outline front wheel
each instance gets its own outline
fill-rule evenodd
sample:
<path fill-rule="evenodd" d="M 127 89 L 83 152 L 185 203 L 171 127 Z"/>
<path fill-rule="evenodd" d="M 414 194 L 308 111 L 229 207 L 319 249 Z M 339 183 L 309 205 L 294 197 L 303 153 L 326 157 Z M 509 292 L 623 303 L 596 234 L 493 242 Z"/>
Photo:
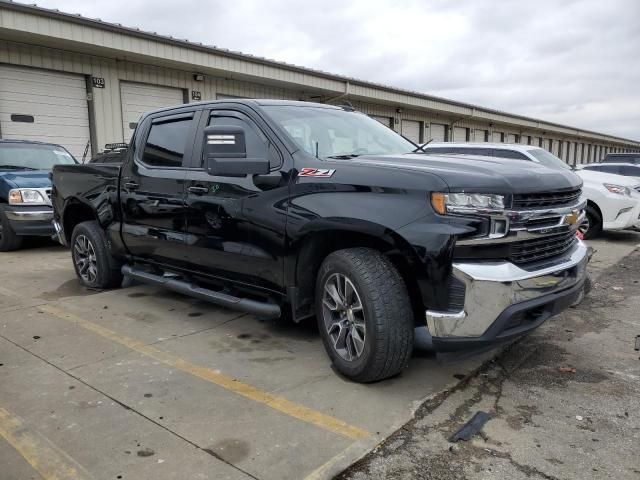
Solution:
<path fill-rule="evenodd" d="M 11 226 L 10 223 L 1 207 L 0 208 L 0 251 L 4 252 L 16 250 L 20 248 L 22 244 L 23 237 L 16 235 Z"/>
<path fill-rule="evenodd" d="M 602 219 L 598 212 L 590 204 L 586 208 L 586 213 L 585 218 L 579 228 L 583 235 L 583 238 L 586 240 L 594 238 L 599 235 L 602 230 L 603 226 Z"/>
<path fill-rule="evenodd" d="M 87 287 L 96 288 L 112 288 L 120 285 L 122 281 L 122 275 L 120 271 L 121 263 L 111 255 L 104 232 L 95 221 L 87 221 L 79 224 L 73 230 L 71 241 L 71 250 L 75 271 L 81 283 Z"/>
<path fill-rule="evenodd" d="M 389 259 L 376 250 L 365 248 L 353 248 L 334 252 L 325 259 L 318 272 L 316 288 L 316 309 L 319 328 L 324 346 L 336 369 L 345 376 L 357 382 L 371 382 L 394 376 L 407 366 L 413 349 L 414 331 L 414 319 L 409 297 L 402 277 Z"/>

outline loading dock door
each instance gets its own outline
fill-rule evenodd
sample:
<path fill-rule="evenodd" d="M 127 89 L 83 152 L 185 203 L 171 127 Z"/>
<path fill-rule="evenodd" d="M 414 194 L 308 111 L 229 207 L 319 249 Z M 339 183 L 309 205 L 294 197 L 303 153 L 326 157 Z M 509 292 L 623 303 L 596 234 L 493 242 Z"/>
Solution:
<path fill-rule="evenodd" d="M 402 120 L 402 135 L 417 144 L 421 143 L 421 124 L 419 121 L 407 120 Z"/>
<path fill-rule="evenodd" d="M 390 117 L 372 115 L 370 117 L 378 121 L 387 127 L 392 128 L 392 120 L 394 120 Z"/>
<path fill-rule="evenodd" d="M 495 132 L 495 130 L 492 134 L 492 139 L 493 143 L 501 143 L 503 142 L 504 134 L 501 132 Z"/>
<path fill-rule="evenodd" d="M 90 139 L 89 120 L 85 76 L 6 65 L 0 65 L 0 137 L 8 139 L 23 139 L 55 143 L 63 146 L 73 154 L 80 161 Z"/>
<path fill-rule="evenodd" d="M 475 136 L 474 141 L 477 142 L 486 142 L 488 136 L 488 132 L 486 130 L 476 129 L 475 132 Z"/>
<path fill-rule="evenodd" d="M 179 88 L 152 85 L 126 82 L 121 82 L 120 87 L 123 123 L 123 142 L 129 142 L 138 121 L 142 114 L 161 108 L 170 106 L 179 105 L 184 103 L 184 90 Z"/>
<path fill-rule="evenodd" d="M 430 138 L 435 142 L 446 142 L 446 125 L 432 123 L 430 127 Z"/>
<path fill-rule="evenodd" d="M 467 140 L 467 128 L 459 127 L 454 127 L 453 133 L 454 135 L 454 139 L 453 137 L 454 142 L 466 142 Z"/>

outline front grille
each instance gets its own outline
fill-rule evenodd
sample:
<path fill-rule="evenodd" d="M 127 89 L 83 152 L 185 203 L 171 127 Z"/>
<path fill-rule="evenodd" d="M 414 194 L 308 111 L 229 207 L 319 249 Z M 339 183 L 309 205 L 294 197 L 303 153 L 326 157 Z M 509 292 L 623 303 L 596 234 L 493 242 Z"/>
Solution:
<path fill-rule="evenodd" d="M 524 194 L 515 194 L 513 198 L 513 209 L 534 209 L 552 207 L 560 207 L 574 204 L 580 197 L 582 192 L 580 188 L 572 191 L 562 192 L 548 192 Z"/>
<path fill-rule="evenodd" d="M 556 226 L 559 224 L 562 217 L 558 216 L 553 217 L 546 217 L 531 219 L 524 224 L 527 229 L 532 229 L 550 227 Z"/>
<path fill-rule="evenodd" d="M 565 232 L 563 233 L 550 235 L 539 238 L 514 242 L 509 245 L 509 259 L 514 263 L 526 263 L 541 260 L 561 254 L 567 251 L 575 244 L 576 240 L 575 232 Z"/>

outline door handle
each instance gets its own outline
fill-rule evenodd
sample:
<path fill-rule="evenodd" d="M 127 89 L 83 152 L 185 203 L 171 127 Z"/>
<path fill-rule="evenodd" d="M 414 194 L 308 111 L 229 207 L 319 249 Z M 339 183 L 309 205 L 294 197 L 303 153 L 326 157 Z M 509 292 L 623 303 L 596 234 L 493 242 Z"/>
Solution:
<path fill-rule="evenodd" d="M 192 187 L 188 187 L 188 191 L 196 195 L 203 195 L 207 193 L 208 192 L 208 188 L 200 186 L 190 186 Z"/>
<path fill-rule="evenodd" d="M 140 185 L 138 183 L 132 182 L 126 182 L 124 185 L 127 190 L 134 190 L 138 189 Z"/>

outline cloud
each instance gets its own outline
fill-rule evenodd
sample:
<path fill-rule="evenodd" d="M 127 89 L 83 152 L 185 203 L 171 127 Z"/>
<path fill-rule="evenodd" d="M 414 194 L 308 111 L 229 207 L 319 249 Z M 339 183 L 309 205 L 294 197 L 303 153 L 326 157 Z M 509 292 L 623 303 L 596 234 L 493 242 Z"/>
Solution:
<path fill-rule="evenodd" d="M 38 5 L 165 34 L 313 68 L 519 114 L 630 138 L 640 139 L 640 24 L 640 3 L 636 0 L 583 0 L 567 1 L 545 0 L 508 2 L 483 0 L 405 0 L 299 1 L 285 0 L 183 1 L 155 0 L 112 0 L 108 2 L 87 2 L 83 0 L 41 0 Z"/>

